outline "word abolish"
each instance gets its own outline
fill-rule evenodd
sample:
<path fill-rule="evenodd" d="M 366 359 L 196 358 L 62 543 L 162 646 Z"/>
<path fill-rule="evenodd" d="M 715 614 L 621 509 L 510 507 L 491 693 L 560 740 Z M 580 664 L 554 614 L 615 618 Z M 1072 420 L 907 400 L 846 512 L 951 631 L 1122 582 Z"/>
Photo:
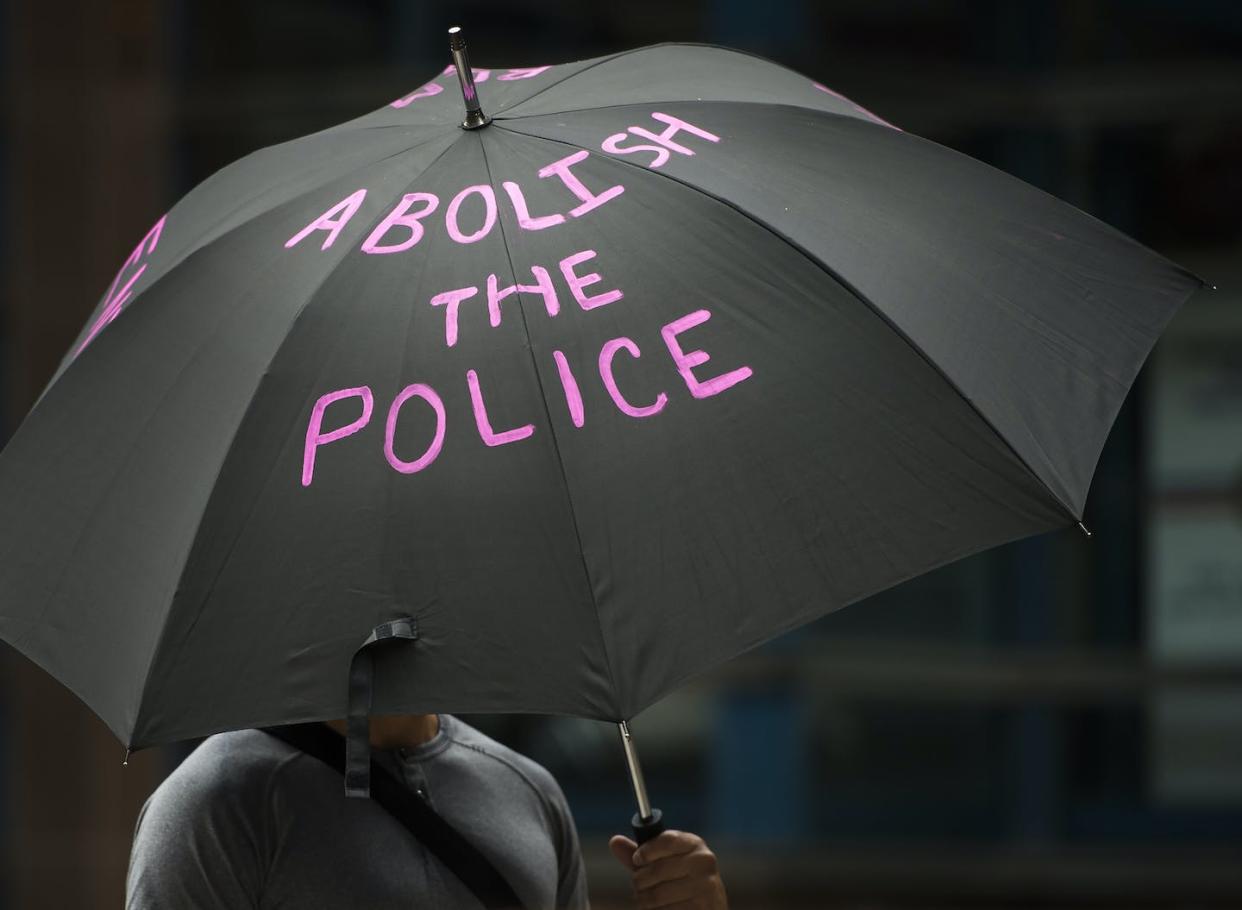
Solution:
<path fill-rule="evenodd" d="M 442 398 L 429 384 L 413 383 L 401 390 L 389 405 L 384 425 L 383 454 L 391 468 L 403 474 L 419 473 L 435 462 L 443 449 L 449 418 Z M 329 391 L 318 399 L 312 409 L 306 430 L 301 485 L 310 486 L 314 478 L 317 449 L 354 435 L 370 423 L 374 410 L 374 395 L 369 385 Z M 710 319 L 710 313 L 702 308 L 662 326 L 660 333 L 673 364 L 694 399 L 710 398 L 749 378 L 753 371 L 745 365 L 710 377 L 700 373 L 711 358 L 704 350 L 685 350 L 679 336 Z M 597 358 L 599 379 L 614 405 L 623 414 L 641 420 L 663 412 L 669 396 L 661 390 L 652 402 L 634 402 L 619 388 L 614 371 L 614 361 L 621 352 L 636 360 L 643 354 L 634 340 L 623 336 L 605 341 Z M 506 429 L 496 429 L 488 412 L 481 379 L 472 368 L 465 375 L 475 426 L 481 442 L 490 447 L 516 443 L 533 436 L 535 429 L 533 422 Z M 434 430 L 422 451 L 397 453 L 395 446 L 397 428 L 405 410 L 417 401 L 434 415 Z M 578 428 L 585 426 L 585 409 L 578 381 L 564 353 L 555 349 L 552 353 L 570 421 Z M 323 428 L 329 407 L 356 398 L 362 412 L 353 420 L 328 431 Z"/>
<path fill-rule="evenodd" d="M 564 223 L 569 218 L 579 218 L 624 193 L 624 186 L 615 185 L 598 192 L 589 189 L 571 169 L 589 156 L 587 150 L 581 150 L 539 169 L 539 179 L 555 177 L 577 198 L 578 204 L 565 212 L 555 212 L 536 216 L 531 214 L 521 187 L 516 182 L 506 181 L 501 184 L 522 230 L 540 230 Z M 416 246 L 425 234 L 424 221 L 441 209 L 441 198 L 434 192 L 415 192 L 406 194 L 363 241 L 361 249 L 364 253 L 383 255 L 403 252 Z M 450 238 L 460 244 L 472 244 L 488 236 L 496 224 L 498 212 L 497 194 L 489 183 L 465 186 L 449 200 L 440 219 Z M 322 250 L 329 249 L 360 208 L 368 191 L 363 187 L 349 195 L 303 228 L 284 244 L 290 249 L 312 235 L 323 232 Z"/>
<path fill-rule="evenodd" d="M 378 255 L 400 253 L 415 247 L 424 237 L 428 224 L 441 223 L 450 239 L 465 246 L 486 238 L 496 226 L 499 212 L 498 192 L 489 184 L 476 184 L 463 187 L 446 202 L 433 192 L 407 192 L 360 244 L 364 253 Z M 590 189 L 572 169 L 590 156 L 584 148 L 537 170 L 538 179 L 557 179 L 577 202 L 566 210 L 532 215 L 522 186 L 511 180 L 500 184 L 520 229 L 527 231 L 544 230 L 584 216 L 625 193 L 621 183 L 601 189 Z M 662 166 L 672 154 L 693 156 L 695 151 L 676 138 L 681 133 L 718 143 L 719 137 L 671 115 L 655 112 L 650 116 L 665 127 L 658 133 L 637 125 L 605 139 L 603 149 L 617 156 L 648 152 L 654 156 L 647 166 L 654 168 Z M 335 204 L 288 239 L 284 248 L 293 248 L 309 238 L 322 236 L 320 250 L 330 249 L 361 207 L 369 191 L 361 187 Z M 635 136 L 648 142 L 624 146 L 620 143 Z"/>

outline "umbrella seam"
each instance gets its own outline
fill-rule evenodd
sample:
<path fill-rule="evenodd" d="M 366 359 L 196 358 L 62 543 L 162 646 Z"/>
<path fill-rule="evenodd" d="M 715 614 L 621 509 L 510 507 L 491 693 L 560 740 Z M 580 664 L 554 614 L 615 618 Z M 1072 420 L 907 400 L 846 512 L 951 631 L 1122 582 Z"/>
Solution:
<path fill-rule="evenodd" d="M 902 135 L 915 142 L 930 145 L 939 150 L 969 160 L 974 165 L 1019 181 L 1027 188 L 1043 197 L 1069 207 L 1079 216 L 1115 234 L 1127 243 L 1162 261 L 1170 269 L 1208 288 L 1210 281 L 1098 217 L 1000 168 L 912 132 L 865 117 L 784 101 L 753 101 L 722 99 L 695 99 L 665 99 L 649 101 L 638 101 L 534 114 L 524 114 L 508 117 L 496 115 L 493 119 L 498 128 L 598 154 L 595 150 L 574 143 L 522 131 L 516 127 L 517 121 L 556 116 L 560 114 L 619 109 L 627 107 L 643 108 L 656 104 L 732 105 L 790 109 L 866 125 Z M 667 177 L 737 210 L 788 242 L 798 245 L 774 228 L 757 220 L 730 202 L 661 171 Z M 650 169 L 631 161 L 605 154 L 608 159 L 645 170 Z"/>
<path fill-rule="evenodd" d="M 247 205 L 259 199 L 270 189 L 248 198 L 233 208 L 187 244 L 181 255 L 140 290 L 134 293 L 127 303 L 111 321 L 115 321 L 137 301 L 193 255 L 260 218 L 350 175 L 400 156 L 450 134 L 446 125 L 445 131 L 379 158 L 361 163 L 356 167 L 346 171 L 337 176 L 260 211 L 216 235 L 208 238 L 209 234 L 233 217 Z M 78 357 L 74 356 L 69 361 L 63 362 L 36 402 L 35 407 L 53 384 L 77 361 Z M 237 164 L 260 152 L 273 150 L 300 140 L 291 140 L 287 143 L 280 143 L 258 149 L 233 164 Z M 100 308 L 101 300 L 89 317 L 86 326 L 90 325 Z M 206 180 L 200 187 L 224 171 L 227 167 L 218 171 Z M 76 350 L 81 333 L 69 351 Z M 176 209 L 175 204 L 168 214 Z"/>
<path fill-rule="evenodd" d="M 506 107 L 498 108 L 494 117 L 502 112 L 524 104 L 555 87 L 586 72 L 599 66 L 630 55 L 662 45 L 649 46 L 622 51 L 599 59 L 592 63 L 541 88 L 524 98 Z M 582 61 L 571 61 L 568 65 Z"/>
<path fill-rule="evenodd" d="M 600 157 L 626 167 L 660 176 L 727 207 L 786 243 L 827 274 L 876 315 L 942 378 L 952 391 L 970 407 L 1023 468 L 1030 474 L 1072 521 L 1076 522 L 1082 519 L 1017 451 L 1012 444 L 997 428 L 993 422 L 941 367 L 903 330 L 886 314 L 840 274 L 797 242 L 760 218 L 746 211 L 733 202 L 663 171 L 657 171 L 632 162 L 601 153 Z M 530 137 L 560 144 L 591 153 L 590 149 L 572 142 L 528 133 L 510 126 L 497 124 L 499 128 Z M 825 112 L 830 116 L 857 119 Z M 876 128 L 889 129 L 875 124 Z"/>
<path fill-rule="evenodd" d="M 592 110 L 625 105 L 605 105 L 598 107 L 571 109 L 540 114 L 518 114 L 513 117 L 503 118 L 499 115 L 521 106 L 561 84 L 576 77 L 589 70 L 622 57 L 642 52 L 671 47 L 696 47 L 722 51 L 752 58 L 776 68 L 813 83 L 814 79 L 801 72 L 757 53 L 724 45 L 708 42 L 686 42 L 668 41 L 636 48 L 599 59 L 593 64 L 566 76 L 526 97 L 503 108 L 498 109 L 492 119 L 520 119 L 525 117 L 550 116 L 559 113 L 568 113 L 578 110 Z M 853 105 L 857 103 L 843 95 L 837 96 Z M 658 102 L 632 102 L 636 104 L 653 103 Z M 665 101 L 660 103 L 678 103 Z"/>
<path fill-rule="evenodd" d="M 644 108 L 654 104 L 715 104 L 750 105 L 808 111 L 829 116 L 867 123 L 887 130 L 921 138 L 898 127 L 884 124 L 865 116 L 856 116 L 852 114 L 786 101 L 735 100 L 724 98 L 705 99 L 701 98 L 668 98 L 600 105 L 529 114 L 519 114 L 512 116 L 497 115 L 492 119 L 499 126 L 524 120 L 558 116 L 562 114 L 609 110 L 631 107 Z"/>
<path fill-rule="evenodd" d="M 524 334 L 546 419 L 554 453 L 560 473 L 588 593 L 590 597 L 600 637 L 600 644 L 609 681 L 614 710 L 618 705 L 618 692 L 612 667 L 612 662 L 602 624 L 598 601 L 583 547 L 581 532 L 567 476 L 564 459 L 552 420 L 547 396 L 534 354 L 534 346 L 526 318 L 524 293 L 518 290 L 519 310 Z M 517 286 L 518 281 L 502 219 L 497 218 L 497 223 L 500 229 L 500 237 L 510 269 L 511 278 Z M 482 136 L 479 141 L 489 184 L 495 185 Z"/>
<path fill-rule="evenodd" d="M 207 509 L 214 498 L 218 482 L 232 454 L 234 445 L 256 396 L 252 394 L 236 425 L 217 470 L 180 570 L 176 576 L 176 582 L 179 589 L 194 550 Z M 256 496 L 246 517 L 235 534 L 215 574 L 203 595 L 194 616 L 182 634 L 170 659 L 174 661 L 191 635 L 219 579 L 229 562 L 238 541 L 252 520 L 260 498 Z M 344 253 L 327 272 L 297 311 L 260 376 L 255 388 L 256 393 L 288 339 L 289 333 L 309 308 L 321 289 L 353 249 L 346 245 Z M 168 616 L 172 613 L 171 605 L 157 641 L 141 687 L 131 735 L 139 728 L 147 689 L 166 642 L 169 629 Z M 451 143 L 406 184 L 407 189 L 428 173 L 462 138 L 459 134 Z M 277 467 L 274 461 L 260 490 L 266 489 Z M 389 213 L 385 208 L 369 226 L 373 227 Z"/>

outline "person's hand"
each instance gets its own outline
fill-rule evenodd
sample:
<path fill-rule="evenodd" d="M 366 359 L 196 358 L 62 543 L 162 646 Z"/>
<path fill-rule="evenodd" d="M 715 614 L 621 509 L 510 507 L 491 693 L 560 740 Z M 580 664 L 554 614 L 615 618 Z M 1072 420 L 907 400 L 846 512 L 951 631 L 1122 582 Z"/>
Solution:
<path fill-rule="evenodd" d="M 629 838 L 618 835 L 611 838 L 609 846 L 613 854 L 630 872 L 640 910 L 655 910 L 659 908 L 675 908 L 679 910 L 727 910 L 727 898 L 715 855 L 701 837 L 691 833 L 678 831 L 666 831 L 639 847 Z"/>

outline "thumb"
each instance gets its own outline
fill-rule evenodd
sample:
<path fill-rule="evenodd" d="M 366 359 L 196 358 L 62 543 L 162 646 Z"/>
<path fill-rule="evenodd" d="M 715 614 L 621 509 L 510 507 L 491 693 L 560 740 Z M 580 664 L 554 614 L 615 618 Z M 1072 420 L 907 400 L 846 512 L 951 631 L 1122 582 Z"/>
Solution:
<path fill-rule="evenodd" d="M 630 873 L 634 872 L 636 867 L 633 858 L 637 845 L 634 841 L 627 837 L 615 835 L 609 840 L 609 848 L 618 861 L 623 864 Z"/>

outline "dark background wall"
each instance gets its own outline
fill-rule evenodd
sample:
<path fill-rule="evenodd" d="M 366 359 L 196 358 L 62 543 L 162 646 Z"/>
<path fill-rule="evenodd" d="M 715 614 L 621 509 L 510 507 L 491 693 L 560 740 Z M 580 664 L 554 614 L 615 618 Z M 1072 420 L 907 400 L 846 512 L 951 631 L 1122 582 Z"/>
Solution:
<path fill-rule="evenodd" d="M 576 59 L 661 40 L 722 42 L 768 55 L 844 93 L 900 126 L 989 162 L 1078 205 L 1211 279 L 1220 290 L 1195 298 L 1169 330 L 1118 421 L 1101 461 L 1086 514 L 1092 540 L 1070 531 L 994 550 L 859 604 L 726 666 L 636 720 L 654 796 L 679 826 L 702 831 L 717 848 L 738 906 L 1174 906 L 1242 905 L 1242 272 L 1242 5 L 1228 0 L 1086 0 L 1050 2 L 715 0 L 579 4 L 563 0 L 441 3 L 410 0 L 40 0 L 2 0 L 3 130 L 0 141 L 0 441 L 15 429 L 137 237 L 187 189 L 235 157 L 376 108 L 427 80 L 447 63 L 445 28 L 467 26 L 475 66 L 517 66 Z M 37 669 L 0 649 L 0 908 L 118 906 L 131 832 L 140 803 L 189 746 L 147 751 L 121 766 L 122 749 L 97 719 Z M 598 904 L 626 894 L 602 847 L 631 811 L 619 749 L 606 726 L 560 719 L 471 718 L 546 764 L 562 781 L 579 821 Z"/>

